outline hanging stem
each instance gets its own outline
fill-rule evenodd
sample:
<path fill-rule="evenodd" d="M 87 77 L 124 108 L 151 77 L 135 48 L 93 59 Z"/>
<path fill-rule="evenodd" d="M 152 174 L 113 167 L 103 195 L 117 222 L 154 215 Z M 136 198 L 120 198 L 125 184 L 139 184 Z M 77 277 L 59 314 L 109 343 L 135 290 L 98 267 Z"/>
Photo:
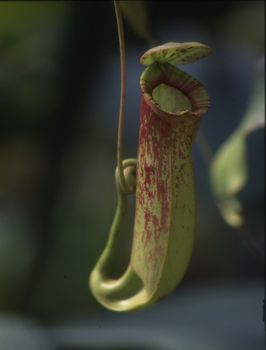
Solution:
<path fill-rule="evenodd" d="M 118 126 L 117 149 L 117 162 L 118 172 L 120 180 L 120 184 L 123 191 L 126 193 L 128 192 L 124 175 L 123 170 L 123 127 L 124 123 L 125 101 L 125 96 L 126 90 L 125 86 L 126 78 L 125 55 L 125 45 L 123 25 L 122 16 L 120 8 L 118 1 L 114 1 L 115 12 L 118 32 L 119 42 L 120 59 L 121 75 L 121 81 L 120 100 L 119 113 Z"/>

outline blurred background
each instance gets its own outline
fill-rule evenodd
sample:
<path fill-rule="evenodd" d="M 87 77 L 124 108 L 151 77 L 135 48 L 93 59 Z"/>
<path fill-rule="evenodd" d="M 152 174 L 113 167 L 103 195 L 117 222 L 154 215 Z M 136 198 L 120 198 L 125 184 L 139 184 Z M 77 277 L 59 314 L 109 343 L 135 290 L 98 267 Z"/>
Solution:
<path fill-rule="evenodd" d="M 93 298 L 87 286 L 88 276 L 104 246 L 116 206 L 115 176 L 117 123 L 120 91 L 120 70 L 117 31 L 112 1 L 0 1 L 0 350 L 101 349 L 154 350 L 181 349 L 262 349 L 264 344 L 264 328 L 262 313 L 264 290 L 263 274 L 264 266 L 238 232 L 225 223 L 218 210 L 211 192 L 206 161 L 196 144 L 193 149 L 197 194 L 197 238 L 193 257 L 187 273 L 179 288 L 167 299 L 150 309 L 130 314 L 118 314 L 105 310 Z M 254 70 L 264 59 L 264 1 L 145 1 L 150 21 L 150 31 L 159 43 L 171 41 L 199 41 L 210 46 L 214 52 L 210 57 L 182 68 L 204 84 L 211 97 L 211 107 L 202 122 L 202 129 L 214 153 L 242 120 L 249 105 L 254 82 Z M 264 129 L 256 129 L 247 139 L 248 182 L 241 195 L 253 242 L 262 248 L 264 244 Z M 135 157 L 137 152 L 140 102 L 139 77 L 143 70 L 138 58 L 149 48 L 146 41 L 137 35 L 130 25 L 125 21 L 125 30 L 127 57 L 127 89 L 124 137 L 125 158 Z M 130 212 L 123 227 L 125 234 L 117 264 L 120 270 L 129 254 L 135 205 L 132 200 Z"/>

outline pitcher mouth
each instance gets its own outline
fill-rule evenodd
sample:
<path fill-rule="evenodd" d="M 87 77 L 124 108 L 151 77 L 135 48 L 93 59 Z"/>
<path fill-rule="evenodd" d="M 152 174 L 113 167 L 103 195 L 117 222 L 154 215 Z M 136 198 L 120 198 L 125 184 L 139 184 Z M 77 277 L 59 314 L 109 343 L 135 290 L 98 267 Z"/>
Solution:
<path fill-rule="evenodd" d="M 168 63 L 156 63 L 155 63 L 147 67 L 141 76 L 140 81 L 141 91 L 146 102 L 153 111 L 158 115 L 170 121 L 191 117 L 197 119 L 207 112 L 210 102 L 209 96 L 203 85 L 193 77 Z M 167 93 L 168 88 L 172 100 L 171 103 L 174 108 L 168 110 L 166 109 L 167 101 L 164 101 L 158 92 L 160 91 L 162 95 Z"/>

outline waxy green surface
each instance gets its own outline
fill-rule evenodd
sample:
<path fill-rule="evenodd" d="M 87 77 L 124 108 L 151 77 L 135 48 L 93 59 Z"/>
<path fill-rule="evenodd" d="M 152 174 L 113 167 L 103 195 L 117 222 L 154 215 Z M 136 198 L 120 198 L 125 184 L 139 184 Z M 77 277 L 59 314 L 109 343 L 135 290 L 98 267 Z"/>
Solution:
<path fill-rule="evenodd" d="M 132 188 L 132 194 L 136 187 L 136 204 L 132 251 L 128 267 L 120 279 L 113 276 L 112 265 L 121 248 L 117 245 L 119 234 L 128 234 L 120 231 L 121 224 L 127 208 L 127 195 L 122 189 L 117 168 L 115 175 L 118 200 L 116 212 L 105 248 L 91 274 L 89 282 L 92 293 L 103 306 L 114 311 L 128 311 L 140 309 L 150 306 L 163 298 L 173 291 L 183 278 L 190 260 L 194 243 L 195 225 L 195 196 L 191 148 L 199 122 L 209 106 L 209 97 L 203 86 L 195 79 L 172 65 L 174 60 L 187 59 L 186 63 L 207 55 L 207 46 L 195 42 L 194 51 L 191 47 L 193 43 L 168 43 L 148 51 L 142 57 L 148 66 L 141 76 L 140 81 L 142 95 L 138 155 L 137 160 L 133 159 L 124 160 L 123 165 L 127 186 Z"/>
<path fill-rule="evenodd" d="M 147 66 L 152 64 L 156 62 L 161 63 L 168 63 L 174 65 L 181 65 L 191 63 L 203 58 L 207 56 L 211 53 L 211 49 L 206 45 L 202 44 L 198 42 L 189 42 L 181 43 L 173 42 L 169 42 L 162 45 L 152 48 L 144 53 L 141 57 L 140 60 L 141 63 Z"/>

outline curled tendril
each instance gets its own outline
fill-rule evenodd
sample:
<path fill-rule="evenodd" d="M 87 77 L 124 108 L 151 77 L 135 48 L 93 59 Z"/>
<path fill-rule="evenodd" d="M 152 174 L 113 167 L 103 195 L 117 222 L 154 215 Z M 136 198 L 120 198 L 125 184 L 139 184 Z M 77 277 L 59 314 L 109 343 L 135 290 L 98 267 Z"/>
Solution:
<path fill-rule="evenodd" d="M 138 154 L 138 159 L 127 159 L 122 162 L 126 191 L 122 183 L 118 166 L 115 175 L 118 201 L 115 215 L 104 250 L 90 276 L 90 285 L 93 295 L 102 305 L 111 310 L 118 311 L 126 311 L 140 309 L 151 305 L 160 300 L 176 288 L 182 279 L 189 263 L 193 248 L 195 225 L 195 204 L 193 170 L 191 154 L 191 148 L 199 122 L 209 106 L 209 97 L 202 84 L 192 77 L 167 62 L 156 61 L 147 67 L 141 76 L 140 85 L 142 94 Z M 116 256 L 120 254 L 120 248 L 117 242 L 121 224 L 127 208 L 127 196 L 136 192 L 136 203 L 132 250 L 128 267 L 121 277 L 117 278 L 111 269 Z"/>

